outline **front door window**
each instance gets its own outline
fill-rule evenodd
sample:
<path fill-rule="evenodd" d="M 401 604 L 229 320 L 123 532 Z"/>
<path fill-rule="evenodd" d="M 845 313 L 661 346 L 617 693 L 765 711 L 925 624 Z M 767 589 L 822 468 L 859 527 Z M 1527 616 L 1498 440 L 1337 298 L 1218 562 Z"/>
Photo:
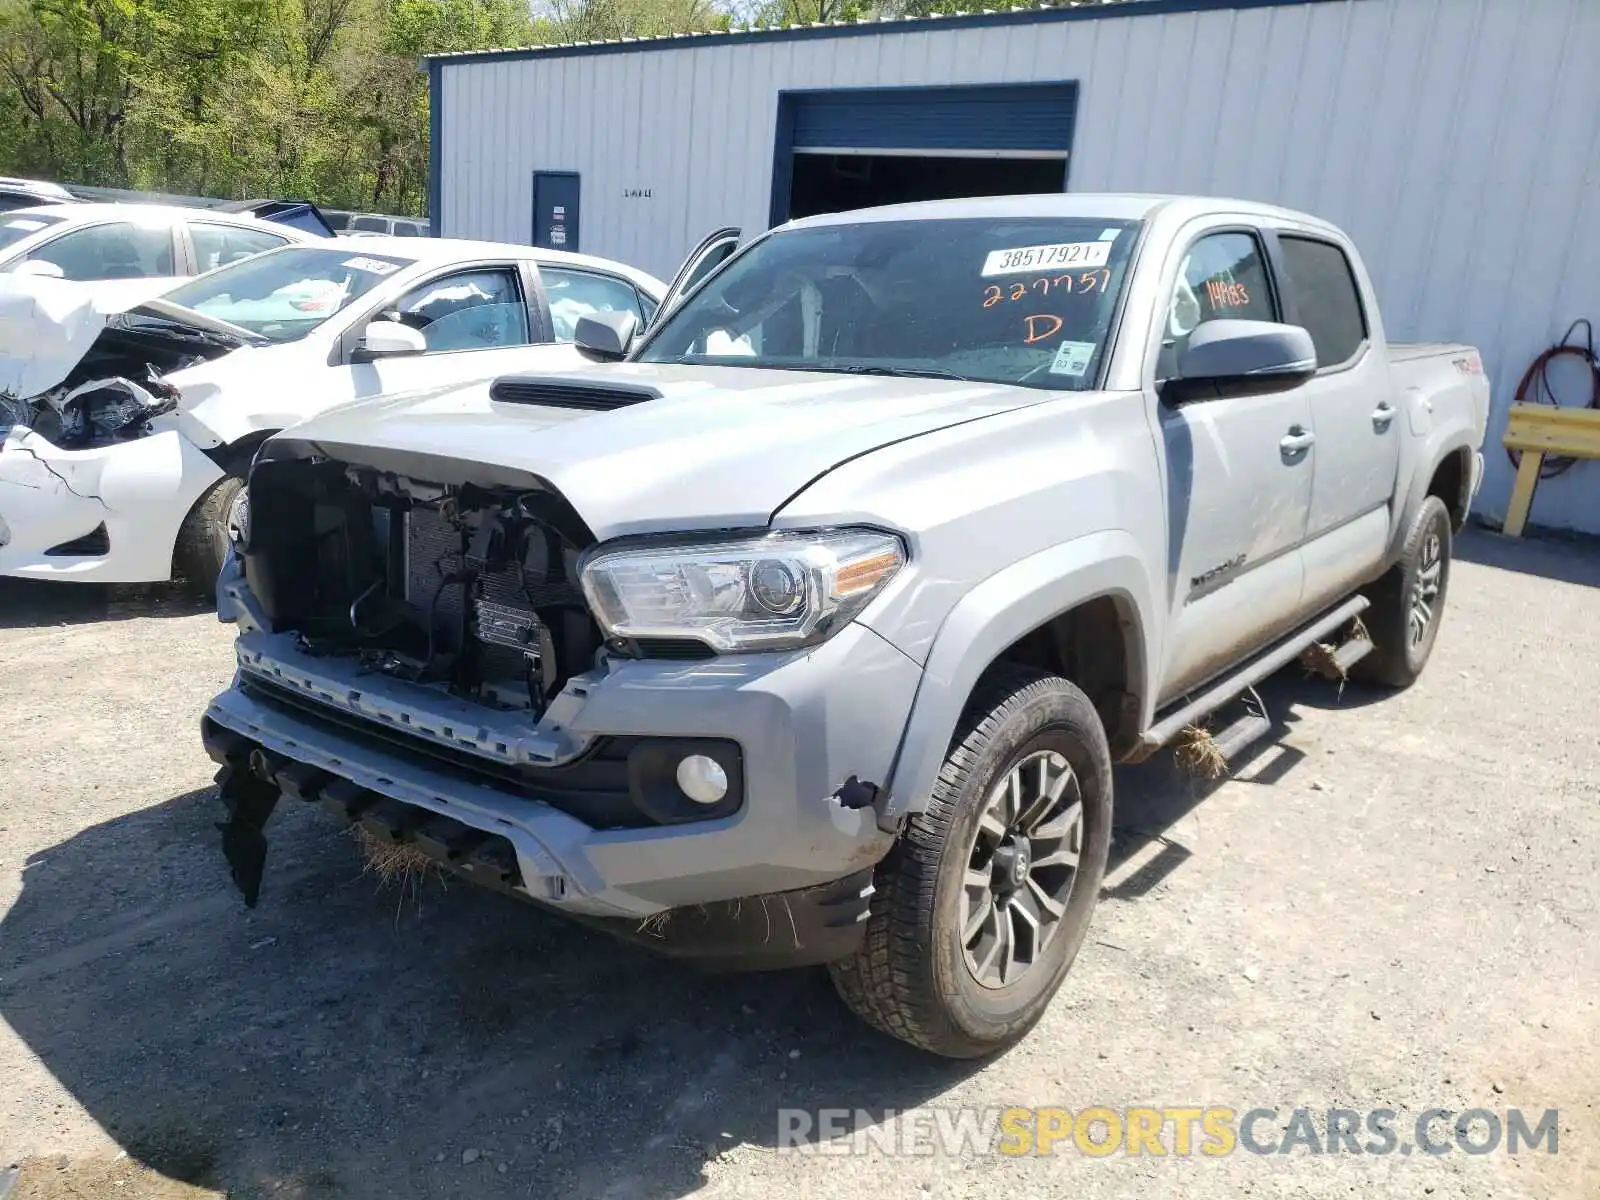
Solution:
<path fill-rule="evenodd" d="M 461 272 L 425 283 L 402 297 L 394 307 L 391 316 L 423 332 L 429 353 L 530 345 L 528 313 L 515 272 L 508 267 Z"/>

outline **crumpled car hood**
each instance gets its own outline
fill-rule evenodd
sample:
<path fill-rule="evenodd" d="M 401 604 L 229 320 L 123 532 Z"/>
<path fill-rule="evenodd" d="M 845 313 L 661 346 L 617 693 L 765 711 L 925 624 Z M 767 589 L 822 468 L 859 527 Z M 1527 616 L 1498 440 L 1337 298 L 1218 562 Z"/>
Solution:
<path fill-rule="evenodd" d="M 173 286 L 176 281 L 168 278 L 92 282 L 72 282 L 46 277 L 0 273 L 0 393 L 24 399 L 34 397 L 62 383 L 88 352 L 110 316 L 133 307 Z"/>
<path fill-rule="evenodd" d="M 1052 392 L 1019 387 L 934 379 L 878 377 L 726 367 L 620 364 L 607 368 L 537 376 L 579 387 L 590 382 L 652 386 L 663 396 L 607 410 L 493 401 L 488 384 L 361 401 L 335 408 L 280 435 L 268 453 L 279 458 L 315 450 L 346 462 L 399 463 L 414 455 L 421 472 L 428 458 L 487 464 L 532 474 L 566 497 L 599 540 L 642 532 L 762 526 L 795 493 L 837 464 L 897 441 L 1052 399 Z"/>

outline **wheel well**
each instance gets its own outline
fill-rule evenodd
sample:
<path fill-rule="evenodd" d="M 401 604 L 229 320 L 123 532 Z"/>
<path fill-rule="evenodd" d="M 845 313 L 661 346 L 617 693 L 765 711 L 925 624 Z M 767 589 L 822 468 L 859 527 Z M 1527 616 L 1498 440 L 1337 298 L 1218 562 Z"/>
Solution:
<path fill-rule="evenodd" d="M 1085 692 L 1102 719 L 1114 759 L 1120 757 L 1138 744 L 1141 712 L 1136 690 L 1139 673 L 1137 627 L 1132 615 L 1116 597 L 1104 596 L 1083 603 L 1055 617 L 1015 641 L 998 655 L 988 670 L 1002 664 L 1030 666 L 1070 680 Z"/>
<path fill-rule="evenodd" d="M 247 477 L 255 455 L 261 445 L 280 430 L 262 430 L 253 432 L 232 443 L 204 451 L 223 472 Z"/>
<path fill-rule="evenodd" d="M 1458 450 L 1447 454 L 1437 467 L 1429 484 L 1427 494 L 1440 497 L 1451 514 L 1453 530 L 1458 533 L 1464 526 L 1468 510 L 1467 487 L 1467 450 Z"/>

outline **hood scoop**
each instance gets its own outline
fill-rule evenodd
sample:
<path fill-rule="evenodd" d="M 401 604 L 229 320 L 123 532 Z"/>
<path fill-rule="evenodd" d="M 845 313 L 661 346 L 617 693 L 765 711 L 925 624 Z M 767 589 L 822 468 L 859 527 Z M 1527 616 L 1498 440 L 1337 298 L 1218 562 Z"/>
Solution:
<path fill-rule="evenodd" d="M 662 392 L 650 386 L 609 381 L 591 381 L 577 382 L 566 379 L 525 375 L 511 375 L 498 378 L 491 383 L 490 398 L 494 402 L 594 411 L 606 411 L 661 398 Z"/>

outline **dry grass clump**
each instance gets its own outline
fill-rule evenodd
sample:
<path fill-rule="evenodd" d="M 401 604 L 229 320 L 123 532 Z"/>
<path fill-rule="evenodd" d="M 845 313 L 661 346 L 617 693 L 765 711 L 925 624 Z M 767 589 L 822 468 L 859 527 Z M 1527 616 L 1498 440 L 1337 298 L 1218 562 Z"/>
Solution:
<path fill-rule="evenodd" d="M 1207 779 L 1222 778 L 1228 771 L 1227 761 L 1218 748 L 1210 730 L 1204 726 L 1191 724 L 1183 729 L 1174 742 L 1175 759 L 1180 768 L 1195 777 Z"/>
<path fill-rule="evenodd" d="M 393 843 L 357 823 L 349 827 L 363 858 L 363 874 L 376 876 L 380 891 L 394 886 L 398 891 L 396 921 L 407 899 L 413 899 L 421 909 L 421 889 L 430 879 L 445 880 L 445 870 L 414 845 L 407 843 Z"/>
<path fill-rule="evenodd" d="M 1370 640 L 1370 635 L 1359 614 L 1345 629 L 1341 637 L 1334 643 L 1321 642 L 1310 645 L 1300 654 L 1299 661 L 1309 674 L 1319 675 L 1342 686 L 1347 681 L 1348 673 L 1336 660 L 1337 649 L 1345 643 L 1354 640 Z"/>
<path fill-rule="evenodd" d="M 642 920 L 637 928 L 636 932 L 659 938 L 665 938 L 665 928 L 673 916 L 673 910 L 668 909 L 649 915 Z"/>
<path fill-rule="evenodd" d="M 1346 672 L 1337 661 L 1336 654 L 1338 647 L 1330 643 L 1318 642 L 1307 646 L 1299 656 L 1300 663 L 1307 673 L 1317 675 L 1341 683 L 1345 680 Z"/>

